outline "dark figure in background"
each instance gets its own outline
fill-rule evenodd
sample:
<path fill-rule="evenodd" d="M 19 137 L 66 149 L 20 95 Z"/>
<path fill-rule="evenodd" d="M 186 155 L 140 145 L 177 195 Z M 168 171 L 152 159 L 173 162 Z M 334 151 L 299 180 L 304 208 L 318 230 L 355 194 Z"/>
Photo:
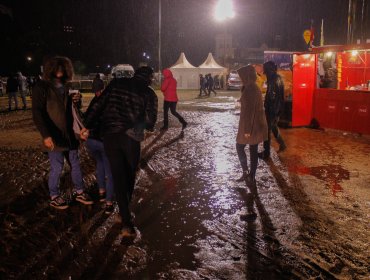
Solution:
<path fill-rule="evenodd" d="M 82 174 L 80 166 L 78 151 L 79 143 L 74 130 L 76 112 L 75 112 L 74 101 L 78 101 L 75 94 L 71 94 L 67 82 L 73 79 L 73 67 L 71 62 L 68 58 L 56 56 L 47 60 L 43 67 L 44 71 L 43 75 L 43 79 L 38 82 L 33 89 L 32 108 L 33 120 L 42 137 L 44 146 L 47 150 L 51 167 L 49 175 L 48 184 L 51 199 L 50 206 L 59 209 L 67 209 L 68 205 L 64 198 L 60 196 L 59 187 L 59 180 L 63 170 L 64 160 L 66 157 L 71 167 L 71 174 L 74 187 L 74 199 L 83 204 L 92 204 L 93 202 L 89 196 L 84 190 L 84 186 Z"/>
<path fill-rule="evenodd" d="M 134 189 L 136 174 L 140 158 L 140 142 L 144 140 L 144 130 L 153 131 L 157 119 L 158 101 L 156 94 L 150 86 L 153 78 L 153 70 L 149 67 L 139 67 L 132 78 L 116 78 L 111 81 L 105 89 L 100 97 L 89 109 L 85 117 L 85 123 L 86 129 L 81 129 L 81 138 L 86 140 L 88 136 L 88 131 L 100 117 L 102 134 L 105 151 L 109 161 L 113 177 L 113 181 L 115 193 L 123 226 L 120 237 L 129 238 L 135 237 L 136 233 L 129 208 L 130 203 Z"/>
<path fill-rule="evenodd" d="M 243 84 L 242 91 L 241 89 L 242 95 L 240 99 L 241 105 L 240 116 L 236 148 L 243 172 L 242 177 L 236 181 L 242 181 L 247 180 L 254 185 L 255 181 L 255 177 L 258 161 L 258 144 L 266 140 L 267 138 L 267 125 L 263 107 L 262 94 L 256 83 L 257 77 L 256 71 L 252 65 L 248 65 L 239 69 L 238 72 Z M 248 170 L 248 166 L 247 157 L 245 152 L 245 148 L 247 144 L 249 145 L 250 159 L 250 170 Z"/>
<path fill-rule="evenodd" d="M 22 109 L 25 110 L 27 107 L 27 103 L 26 98 L 28 87 L 27 78 L 24 76 L 23 76 L 21 72 L 19 72 L 17 73 L 18 77 L 19 89 L 19 93 L 20 93 L 23 105 Z"/>
<path fill-rule="evenodd" d="M 264 141 L 264 152 L 259 153 L 259 157 L 263 159 L 268 159 L 270 156 L 271 132 L 275 135 L 274 136 L 279 144 L 279 148 L 278 152 L 282 152 L 286 149 L 286 145 L 282 137 L 279 132 L 278 123 L 280 117 L 283 112 L 284 104 L 284 85 L 281 77 L 277 73 L 277 65 L 273 61 L 269 61 L 263 64 L 263 71 L 267 78 L 267 90 L 264 103 L 265 111 L 266 118 L 268 127 L 268 140 Z"/>
<path fill-rule="evenodd" d="M 173 116 L 174 116 L 179 120 L 182 125 L 182 129 L 186 129 L 187 123 L 184 119 L 176 110 L 177 102 L 178 102 L 177 89 L 177 82 L 174 78 L 171 71 L 168 69 L 164 69 L 163 72 L 164 80 L 161 86 L 161 91 L 163 92 L 164 98 L 164 103 L 163 107 L 164 115 L 164 123 L 162 128 L 160 129 L 168 129 L 168 111 L 170 110 Z"/>
<path fill-rule="evenodd" d="M 202 74 L 199 74 L 199 83 L 200 87 L 199 96 L 200 98 L 203 94 L 201 93 L 204 93 L 204 96 L 207 96 L 208 94 L 206 90 L 206 80 Z"/>
<path fill-rule="evenodd" d="M 215 75 L 214 78 L 214 89 L 220 89 L 220 80 L 218 75 Z"/>
<path fill-rule="evenodd" d="M 12 99 L 14 99 L 15 106 L 15 110 L 18 110 L 18 106 L 17 93 L 19 89 L 19 82 L 17 78 L 14 74 L 11 74 L 8 78 L 7 80 L 6 91 L 8 95 L 8 110 L 11 111 L 11 107 Z"/>
<path fill-rule="evenodd" d="M 214 80 L 211 74 L 208 74 L 208 95 L 209 97 L 212 91 L 216 97 L 217 94 L 216 91 L 214 89 Z"/>
<path fill-rule="evenodd" d="M 97 73 L 93 81 L 92 86 L 92 92 L 93 92 L 95 96 L 99 97 L 101 94 L 104 88 L 104 82 L 101 78 L 99 73 Z"/>

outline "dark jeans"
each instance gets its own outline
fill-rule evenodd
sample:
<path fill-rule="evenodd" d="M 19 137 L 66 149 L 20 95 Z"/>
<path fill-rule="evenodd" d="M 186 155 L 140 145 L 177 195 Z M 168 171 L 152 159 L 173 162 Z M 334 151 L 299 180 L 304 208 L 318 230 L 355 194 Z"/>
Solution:
<path fill-rule="evenodd" d="M 139 163 L 140 155 L 140 142 L 134 140 L 128 136 L 125 132 L 120 132 L 122 133 L 108 134 L 104 136 L 104 148 L 109 161 L 113 177 L 114 188 L 116 197 L 123 223 L 128 226 L 132 226 L 131 216 L 129 206 L 132 196 L 134 188 L 137 168 Z"/>
<path fill-rule="evenodd" d="M 250 157 L 250 177 L 255 178 L 256 171 L 258 162 L 258 144 L 254 144 L 256 145 L 249 145 Z M 248 165 L 247 156 L 245 150 L 246 144 L 240 144 L 236 143 L 236 148 L 239 160 L 241 164 L 243 172 L 248 170 Z"/>
<path fill-rule="evenodd" d="M 59 182 L 61 174 L 63 169 L 64 164 L 64 160 L 66 157 L 71 167 L 71 175 L 74 186 L 75 191 L 79 191 L 83 190 L 84 185 L 83 180 L 79 159 L 78 150 L 70 150 L 65 152 L 53 151 L 48 152 L 49 160 L 51 165 L 48 181 L 48 185 L 51 198 L 59 195 Z"/>
<path fill-rule="evenodd" d="M 164 102 L 163 108 L 164 114 L 164 127 L 168 127 L 168 111 L 170 110 L 173 116 L 174 116 L 179 120 L 181 124 L 185 124 L 186 122 L 182 116 L 176 111 L 177 102 L 165 101 Z"/>
<path fill-rule="evenodd" d="M 266 119 L 268 127 L 268 139 L 263 143 L 265 156 L 266 155 L 268 156 L 270 155 L 271 135 L 271 131 L 273 134 L 280 146 L 281 147 L 285 146 L 285 143 L 280 134 L 278 126 L 279 117 L 273 117 L 266 114 Z"/>
<path fill-rule="evenodd" d="M 98 140 L 89 138 L 86 142 L 86 146 L 89 151 L 96 162 L 96 175 L 99 189 L 106 189 L 106 201 L 111 202 L 113 201 L 114 192 L 113 185 L 113 180 L 109 162 L 105 152 L 103 142 Z"/>
<path fill-rule="evenodd" d="M 199 96 L 202 96 L 202 93 L 204 93 L 204 96 L 207 96 L 208 94 L 205 87 L 203 86 L 200 87 Z"/>

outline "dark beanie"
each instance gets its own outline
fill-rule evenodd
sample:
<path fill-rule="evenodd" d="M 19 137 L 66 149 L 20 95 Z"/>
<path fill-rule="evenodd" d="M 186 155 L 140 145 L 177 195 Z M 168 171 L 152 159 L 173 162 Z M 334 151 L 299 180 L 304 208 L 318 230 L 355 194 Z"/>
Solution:
<path fill-rule="evenodd" d="M 151 80 L 151 76 L 152 76 L 154 72 L 152 68 L 148 66 L 144 66 L 139 68 L 135 71 L 134 77 L 140 78 L 148 82 L 152 81 Z"/>
<path fill-rule="evenodd" d="M 271 61 L 268 61 L 263 64 L 264 73 L 265 72 L 276 73 L 277 71 L 277 66 L 275 62 Z"/>

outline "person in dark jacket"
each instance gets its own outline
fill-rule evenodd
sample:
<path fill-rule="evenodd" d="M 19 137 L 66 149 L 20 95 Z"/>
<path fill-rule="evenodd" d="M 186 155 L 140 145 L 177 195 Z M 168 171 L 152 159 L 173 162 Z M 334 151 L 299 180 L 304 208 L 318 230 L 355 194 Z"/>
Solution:
<path fill-rule="evenodd" d="M 144 138 L 144 130 L 153 131 L 157 119 L 158 103 L 158 99 L 154 91 L 150 86 L 153 78 L 153 70 L 149 67 L 142 67 L 136 70 L 133 78 L 117 78 L 111 81 L 105 89 L 97 101 L 90 107 L 85 116 L 85 125 L 86 129 L 82 129 L 81 134 L 81 139 L 86 139 L 91 128 L 99 117 L 101 120 L 101 130 L 104 146 L 110 165 L 112 173 L 115 193 L 123 226 L 121 233 L 122 238 L 130 238 L 134 237 L 136 233 L 129 208 L 134 188 L 136 175 L 140 157 L 140 143 Z"/>
<path fill-rule="evenodd" d="M 101 78 L 99 73 L 97 73 L 93 81 L 92 86 L 92 92 L 93 92 L 95 96 L 100 96 L 104 88 L 104 82 Z"/>
<path fill-rule="evenodd" d="M 177 102 L 178 102 L 177 89 L 177 82 L 173 76 L 172 72 L 168 69 L 164 69 L 163 72 L 164 80 L 161 86 L 161 90 L 164 96 L 163 113 L 164 111 L 164 124 L 162 128 L 161 127 L 162 130 L 167 129 L 168 129 L 168 111 L 170 110 L 173 116 L 174 116 L 179 120 L 182 125 L 182 129 L 186 129 L 187 123 L 184 119 L 176 110 Z"/>
<path fill-rule="evenodd" d="M 64 163 L 64 158 L 66 157 L 71 167 L 71 173 L 74 186 L 74 196 L 76 200 L 84 204 L 90 204 L 94 203 L 86 192 L 85 194 L 82 174 L 79 161 L 78 150 L 79 142 L 75 135 L 73 128 L 74 124 L 73 111 L 73 96 L 69 94 L 67 82 L 71 80 L 73 76 L 73 67 L 71 62 L 68 58 L 56 56 L 47 60 L 43 67 L 44 70 L 43 79 L 38 82 L 33 89 L 32 108 L 33 120 L 42 137 L 44 146 L 47 150 L 51 167 L 49 175 L 48 183 L 51 199 L 50 206 L 59 209 L 66 209 L 68 205 L 64 198 L 60 194 L 58 186 Z"/>
<path fill-rule="evenodd" d="M 284 85 L 281 77 L 277 73 L 277 65 L 273 61 L 269 61 L 263 64 L 263 71 L 267 78 L 267 90 L 264 103 L 266 119 L 268 127 L 268 139 L 263 143 L 264 148 L 263 152 L 259 153 L 259 157 L 267 160 L 270 156 L 271 131 L 276 139 L 280 146 L 278 152 L 282 152 L 286 149 L 286 145 L 282 137 L 279 132 L 278 123 L 280 117 L 283 112 L 284 104 Z"/>
<path fill-rule="evenodd" d="M 199 83 L 200 87 L 199 96 L 200 98 L 204 92 L 204 96 L 207 96 L 208 94 L 206 90 L 206 81 L 205 77 L 201 74 L 199 74 Z"/>
<path fill-rule="evenodd" d="M 216 97 L 217 93 L 214 89 L 214 80 L 211 74 L 209 72 L 208 77 L 208 83 L 207 81 L 208 89 L 207 87 L 208 91 L 208 95 L 209 97 L 212 91 Z"/>
<path fill-rule="evenodd" d="M 11 111 L 11 107 L 12 99 L 14 99 L 15 106 L 15 110 L 19 109 L 18 108 L 17 91 L 18 93 L 19 88 L 19 84 L 18 80 L 14 74 L 11 74 L 7 80 L 6 91 L 8 95 L 8 107 L 9 111 Z"/>

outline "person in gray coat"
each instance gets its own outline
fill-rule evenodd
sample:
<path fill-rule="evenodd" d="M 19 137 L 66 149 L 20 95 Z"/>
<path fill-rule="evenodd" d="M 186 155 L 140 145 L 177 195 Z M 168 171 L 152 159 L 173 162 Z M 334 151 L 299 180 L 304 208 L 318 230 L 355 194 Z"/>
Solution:
<path fill-rule="evenodd" d="M 246 180 L 255 185 L 255 177 L 258 161 L 258 144 L 264 142 L 268 137 L 268 129 L 263 106 L 262 95 L 260 90 L 256 83 L 257 77 L 256 71 L 252 65 L 248 65 L 237 70 L 243 84 L 241 91 L 242 95 L 240 99 L 241 107 L 239 125 L 236 142 L 236 148 L 238 156 L 243 172 L 242 177 L 236 181 L 242 181 Z M 245 148 L 247 144 L 249 145 L 250 159 L 250 171 L 248 168 L 248 163 Z"/>

